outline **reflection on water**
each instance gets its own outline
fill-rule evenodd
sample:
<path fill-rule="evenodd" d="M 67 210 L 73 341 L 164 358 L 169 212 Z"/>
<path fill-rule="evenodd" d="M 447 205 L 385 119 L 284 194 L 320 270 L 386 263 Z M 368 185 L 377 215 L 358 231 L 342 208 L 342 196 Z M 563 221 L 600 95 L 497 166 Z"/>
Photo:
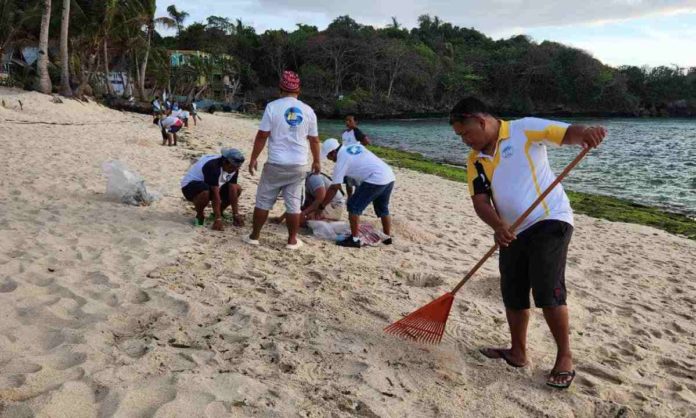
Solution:
<path fill-rule="evenodd" d="M 639 203 L 668 209 L 696 217 L 696 120 L 682 119 L 561 119 L 570 123 L 601 124 L 609 130 L 609 136 L 601 148 L 590 153 L 587 157 L 564 182 L 568 189 L 623 198 Z M 417 152 L 437 161 L 461 165 L 465 164 L 469 150 L 453 132 L 445 119 L 427 119 L 429 120 L 369 121 L 361 123 L 361 129 L 378 145 Z M 580 149 L 571 147 L 548 150 L 552 166 L 558 173 L 575 155 Z M 344 125 L 339 121 L 321 121 L 320 126 L 322 132 L 339 138 Z"/>

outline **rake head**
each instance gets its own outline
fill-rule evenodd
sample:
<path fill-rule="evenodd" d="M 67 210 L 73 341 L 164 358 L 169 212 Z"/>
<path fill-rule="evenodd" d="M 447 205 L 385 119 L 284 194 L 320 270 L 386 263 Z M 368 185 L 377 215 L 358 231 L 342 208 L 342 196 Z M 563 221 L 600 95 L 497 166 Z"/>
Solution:
<path fill-rule="evenodd" d="M 449 292 L 415 311 L 407 316 L 385 328 L 384 331 L 388 333 L 405 339 L 432 344 L 438 344 L 441 340 L 444 333 L 446 324 L 454 298 L 453 294 Z"/>

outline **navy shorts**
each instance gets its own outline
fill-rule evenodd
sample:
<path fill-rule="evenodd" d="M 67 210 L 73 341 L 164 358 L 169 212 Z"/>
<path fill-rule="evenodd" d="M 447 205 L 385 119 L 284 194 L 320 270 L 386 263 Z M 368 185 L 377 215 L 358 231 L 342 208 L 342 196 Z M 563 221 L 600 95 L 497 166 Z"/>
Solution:
<path fill-rule="evenodd" d="M 349 214 L 356 215 L 361 215 L 370 203 L 372 203 L 377 217 L 389 216 L 389 204 L 392 191 L 394 186 L 394 182 L 384 185 L 379 185 L 363 182 L 356 190 L 354 194 L 349 199 L 347 203 L 347 207 Z"/>
<path fill-rule="evenodd" d="M 206 183 L 202 181 L 192 181 L 181 189 L 184 196 L 188 201 L 193 201 L 199 194 L 203 192 L 210 191 L 211 186 Z M 236 184 L 228 182 L 220 186 L 220 193 L 221 201 L 224 207 L 230 202 L 229 194 L 230 184 Z M 212 195 L 208 197 L 212 200 Z"/>
<path fill-rule="evenodd" d="M 545 220 L 535 224 L 518 235 L 516 239 L 508 246 L 500 249 L 499 264 L 501 276 L 501 291 L 505 307 L 514 310 L 530 309 L 529 293 L 531 289 L 536 307 L 541 308 L 566 305 L 566 292 L 565 277 L 566 257 L 573 230 L 572 226 L 565 222 L 557 220 Z"/>

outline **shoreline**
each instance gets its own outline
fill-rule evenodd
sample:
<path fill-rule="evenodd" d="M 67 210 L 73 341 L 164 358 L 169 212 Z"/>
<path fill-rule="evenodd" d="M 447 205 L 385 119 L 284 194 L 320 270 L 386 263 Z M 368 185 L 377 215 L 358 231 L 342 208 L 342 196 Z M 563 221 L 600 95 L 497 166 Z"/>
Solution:
<path fill-rule="evenodd" d="M 655 227 L 670 233 L 684 236 L 692 240 L 696 240 L 696 221 L 686 215 L 609 196 L 566 190 L 573 209 L 578 213 L 615 222 L 623 222 Z M 369 149 L 395 166 L 412 170 L 427 174 L 432 174 L 450 180 L 463 183 L 467 182 L 466 168 L 460 166 L 433 161 L 417 153 L 399 150 L 382 146 L 370 145 Z"/>

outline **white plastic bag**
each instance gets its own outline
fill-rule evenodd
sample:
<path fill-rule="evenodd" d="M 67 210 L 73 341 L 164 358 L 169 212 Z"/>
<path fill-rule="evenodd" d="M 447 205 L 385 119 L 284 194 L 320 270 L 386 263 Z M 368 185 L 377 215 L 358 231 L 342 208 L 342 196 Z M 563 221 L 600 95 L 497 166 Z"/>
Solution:
<path fill-rule="evenodd" d="M 336 241 L 340 235 L 350 234 L 350 228 L 348 223 L 338 221 L 334 222 L 311 220 L 307 222 L 307 223 L 313 234 L 317 238 L 325 240 Z"/>
<path fill-rule="evenodd" d="M 147 206 L 160 198 L 156 195 L 148 192 L 143 178 L 136 173 L 130 170 L 121 162 L 117 160 L 113 160 L 103 163 L 102 168 L 107 179 L 106 192 L 106 196 L 112 198 L 116 199 L 123 203 L 138 206 Z"/>
<path fill-rule="evenodd" d="M 310 220 L 307 223 L 314 236 L 320 239 L 335 241 L 343 239 L 351 234 L 350 226 L 347 222 L 335 221 L 331 222 L 327 221 L 320 221 Z M 378 245 L 388 237 L 369 223 L 361 223 L 358 228 L 359 237 L 363 245 Z"/>

